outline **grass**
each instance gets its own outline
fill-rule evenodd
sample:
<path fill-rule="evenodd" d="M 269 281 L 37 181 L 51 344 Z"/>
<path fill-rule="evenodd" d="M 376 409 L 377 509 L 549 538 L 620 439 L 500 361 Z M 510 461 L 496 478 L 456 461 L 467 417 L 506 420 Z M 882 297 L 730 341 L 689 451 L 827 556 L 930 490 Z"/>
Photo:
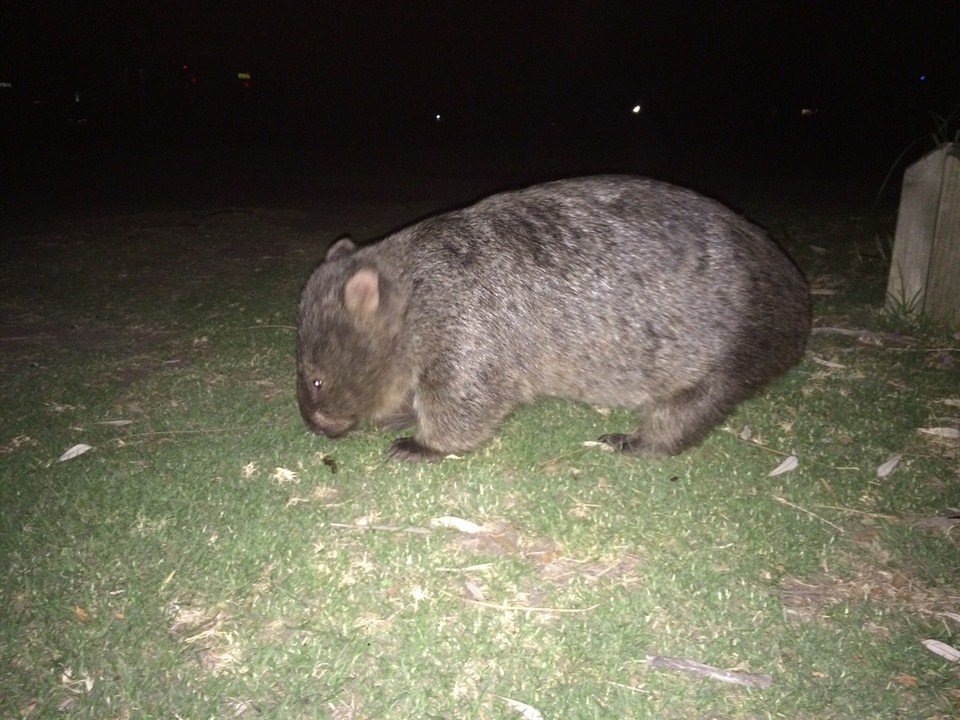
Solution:
<path fill-rule="evenodd" d="M 581 443 L 630 424 L 630 415 L 551 400 L 520 410 L 491 444 L 466 458 L 425 466 L 383 462 L 390 436 L 366 427 L 336 443 L 305 433 L 293 399 L 293 321 L 298 292 L 318 252 L 289 211 L 211 214 L 187 213 L 72 222 L 52 232 L 15 239 L 22 250 L 3 267 L 3 434 L 0 438 L 0 717 L 151 718 L 521 718 L 521 702 L 550 718 L 949 718 L 960 712 L 960 668 L 922 646 L 929 637 L 960 647 L 960 625 L 942 613 L 960 613 L 957 513 L 960 507 L 957 440 L 920 433 L 917 428 L 960 427 L 960 354 L 955 337 L 904 325 L 881 313 L 887 268 L 867 252 L 875 220 L 841 214 L 769 217 L 814 283 L 818 324 L 867 334 L 816 333 L 804 362 L 762 395 L 744 404 L 696 450 L 663 461 L 626 458 Z M 773 680 L 765 690 L 650 667 L 648 656 L 683 658 Z M 483 525 L 479 535 L 436 524 L 447 516 Z M 94 449 L 66 463 L 56 458 L 81 441 Z M 792 453 L 798 469 L 771 478 L 768 473 Z M 903 457 L 890 475 L 878 478 L 876 469 L 896 453 Z"/>

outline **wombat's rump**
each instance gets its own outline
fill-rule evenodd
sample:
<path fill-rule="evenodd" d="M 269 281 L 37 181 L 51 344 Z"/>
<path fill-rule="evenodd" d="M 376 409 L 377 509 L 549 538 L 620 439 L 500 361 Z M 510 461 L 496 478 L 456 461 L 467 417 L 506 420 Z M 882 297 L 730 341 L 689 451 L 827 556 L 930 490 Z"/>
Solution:
<path fill-rule="evenodd" d="M 678 453 L 698 442 L 742 400 L 800 360 L 811 325 L 810 291 L 801 273 L 764 231 L 715 201 L 666 183 L 628 176 L 601 176 L 559 181 L 495 195 L 467 208 L 432 217 L 358 250 L 348 238 L 337 241 L 304 287 L 298 317 L 298 399 L 301 413 L 310 430 L 336 438 L 365 418 L 395 427 L 414 425 L 415 435 L 394 441 L 388 452 L 393 458 L 432 459 L 472 449 L 489 439 L 512 409 L 539 396 L 557 396 L 604 406 L 624 406 L 637 410 L 640 424 L 632 433 L 601 438 L 621 450 L 656 455 Z"/>

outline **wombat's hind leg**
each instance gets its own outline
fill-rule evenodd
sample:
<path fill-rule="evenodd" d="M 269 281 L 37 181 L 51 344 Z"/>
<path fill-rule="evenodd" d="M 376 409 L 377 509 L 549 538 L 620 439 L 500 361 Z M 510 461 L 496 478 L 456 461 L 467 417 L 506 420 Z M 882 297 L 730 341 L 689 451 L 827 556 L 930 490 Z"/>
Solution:
<path fill-rule="evenodd" d="M 444 454 L 438 451 L 432 449 L 420 443 L 414 437 L 402 437 L 394 441 L 389 447 L 386 452 L 388 457 L 392 459 L 411 461 L 419 461 L 436 462 L 443 458 Z"/>
<path fill-rule="evenodd" d="M 676 455 L 697 444 L 732 410 L 738 400 L 724 393 L 722 387 L 711 388 L 705 382 L 677 393 L 672 397 L 651 403 L 643 409 L 638 427 L 632 434 L 608 434 L 600 437 L 599 441 L 609 445 L 622 452 L 652 456 L 663 456 Z"/>

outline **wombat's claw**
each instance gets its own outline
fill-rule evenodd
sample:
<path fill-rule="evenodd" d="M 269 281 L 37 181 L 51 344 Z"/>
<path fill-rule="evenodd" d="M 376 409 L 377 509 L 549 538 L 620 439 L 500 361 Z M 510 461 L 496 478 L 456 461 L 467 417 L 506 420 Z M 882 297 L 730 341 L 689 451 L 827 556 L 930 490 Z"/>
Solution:
<path fill-rule="evenodd" d="M 391 459 L 410 461 L 420 461 L 435 462 L 440 460 L 443 456 L 443 454 L 427 447 L 418 442 L 412 437 L 403 437 L 394 441 L 389 447 L 386 452 L 387 456 Z"/>
<path fill-rule="evenodd" d="M 637 452 L 636 442 L 629 435 L 616 433 L 602 435 L 598 438 L 598 442 L 608 445 L 618 452 L 632 453 Z"/>

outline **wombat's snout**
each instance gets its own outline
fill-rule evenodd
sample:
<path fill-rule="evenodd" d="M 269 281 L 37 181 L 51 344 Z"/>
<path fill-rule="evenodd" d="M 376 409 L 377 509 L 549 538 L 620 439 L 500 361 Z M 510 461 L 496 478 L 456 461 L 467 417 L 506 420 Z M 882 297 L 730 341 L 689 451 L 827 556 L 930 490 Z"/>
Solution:
<path fill-rule="evenodd" d="M 310 380 L 311 375 L 301 369 L 297 387 L 298 403 L 301 415 L 308 429 L 316 434 L 322 434 L 330 438 L 336 438 L 345 434 L 357 423 L 355 418 L 333 416 L 325 413 L 320 409 L 322 405 L 321 394 L 322 383 L 319 379 Z"/>
<path fill-rule="evenodd" d="M 317 434 L 322 434 L 330 438 L 337 438 L 347 433 L 355 425 L 355 421 L 347 419 L 329 417 L 318 411 L 313 411 L 305 407 L 301 407 L 301 413 L 305 423 L 309 430 Z"/>

